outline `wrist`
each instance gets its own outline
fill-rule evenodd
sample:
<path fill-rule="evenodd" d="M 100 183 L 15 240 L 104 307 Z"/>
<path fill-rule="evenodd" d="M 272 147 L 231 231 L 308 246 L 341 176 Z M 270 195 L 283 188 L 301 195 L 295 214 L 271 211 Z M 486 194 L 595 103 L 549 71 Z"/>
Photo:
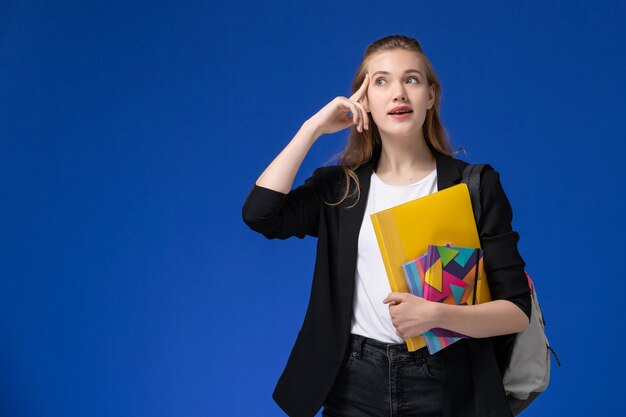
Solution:
<path fill-rule="evenodd" d="M 301 129 L 306 130 L 310 136 L 312 140 L 312 142 L 315 142 L 319 137 L 323 135 L 323 131 L 322 133 L 321 130 L 320 126 L 312 116 L 311 118 L 305 121 L 302 126 Z"/>
<path fill-rule="evenodd" d="M 431 328 L 445 328 L 444 325 L 446 321 L 445 317 L 447 313 L 445 304 L 437 302 L 431 302 L 431 321 L 432 325 Z"/>

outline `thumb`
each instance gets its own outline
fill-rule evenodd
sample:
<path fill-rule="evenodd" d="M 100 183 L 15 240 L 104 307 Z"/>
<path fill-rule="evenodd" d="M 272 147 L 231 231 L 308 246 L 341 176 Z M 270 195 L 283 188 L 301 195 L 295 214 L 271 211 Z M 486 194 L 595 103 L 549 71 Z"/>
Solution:
<path fill-rule="evenodd" d="M 387 304 L 388 303 L 398 303 L 402 302 L 404 298 L 402 293 L 398 293 L 392 292 L 383 300 L 383 303 Z"/>

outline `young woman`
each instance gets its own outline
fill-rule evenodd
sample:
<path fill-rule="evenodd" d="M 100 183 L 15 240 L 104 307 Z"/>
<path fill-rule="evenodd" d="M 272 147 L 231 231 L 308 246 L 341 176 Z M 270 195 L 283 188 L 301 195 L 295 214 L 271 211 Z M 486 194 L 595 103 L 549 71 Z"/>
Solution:
<path fill-rule="evenodd" d="M 505 335 L 522 331 L 528 326 L 530 314 L 529 290 L 524 271 L 525 263 L 517 250 L 518 235 L 511 227 L 512 211 L 496 170 L 485 170 L 481 180 L 482 217 L 478 229 L 493 302 L 470 306 L 452 306 L 425 300 L 408 293 L 391 293 L 369 214 L 433 193 L 459 183 L 466 162 L 454 158 L 439 115 L 441 88 L 437 76 L 416 39 L 394 34 L 376 41 L 367 48 L 353 80 L 352 97 L 336 97 L 303 124 L 300 130 L 257 180 L 243 206 L 243 220 L 251 228 L 269 238 L 316 236 L 318 241 L 312 291 L 305 318 L 287 364 L 272 397 L 289 416 L 312 417 L 323 406 L 324 417 L 378 416 L 511 416 L 502 383 L 500 366 L 505 362 L 494 349 Z M 304 183 L 291 191 L 292 182 L 306 154 L 320 136 L 351 127 L 349 140 L 336 166 L 319 167 Z M 409 353 L 403 340 L 421 334 L 433 327 L 444 328 L 470 336 L 430 356 L 425 348 Z"/>

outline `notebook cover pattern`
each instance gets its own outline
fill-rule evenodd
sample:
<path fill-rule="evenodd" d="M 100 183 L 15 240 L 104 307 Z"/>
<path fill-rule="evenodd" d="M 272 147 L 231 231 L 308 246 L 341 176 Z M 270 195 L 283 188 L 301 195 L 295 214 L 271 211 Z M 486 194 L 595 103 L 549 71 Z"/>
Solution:
<path fill-rule="evenodd" d="M 483 251 L 479 248 L 458 247 L 449 245 L 428 245 L 428 252 L 402 265 L 409 292 L 431 301 L 460 305 L 472 305 L 474 301 L 474 290 L 477 280 L 485 279 L 483 263 Z M 433 328 L 423 334 L 429 353 L 432 354 L 468 336 L 448 330 L 439 328 Z"/>

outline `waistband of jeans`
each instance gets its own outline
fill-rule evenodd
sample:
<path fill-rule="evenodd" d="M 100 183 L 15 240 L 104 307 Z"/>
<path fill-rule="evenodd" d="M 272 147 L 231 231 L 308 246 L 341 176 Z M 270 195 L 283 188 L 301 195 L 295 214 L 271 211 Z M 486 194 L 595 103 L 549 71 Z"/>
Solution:
<path fill-rule="evenodd" d="M 352 351 L 359 355 L 363 353 L 374 356 L 396 360 L 397 359 L 416 359 L 419 361 L 425 359 L 429 354 L 426 347 L 421 348 L 413 352 L 409 352 L 405 342 L 396 344 L 383 342 L 378 340 L 355 334 L 350 334 L 350 344 Z"/>

